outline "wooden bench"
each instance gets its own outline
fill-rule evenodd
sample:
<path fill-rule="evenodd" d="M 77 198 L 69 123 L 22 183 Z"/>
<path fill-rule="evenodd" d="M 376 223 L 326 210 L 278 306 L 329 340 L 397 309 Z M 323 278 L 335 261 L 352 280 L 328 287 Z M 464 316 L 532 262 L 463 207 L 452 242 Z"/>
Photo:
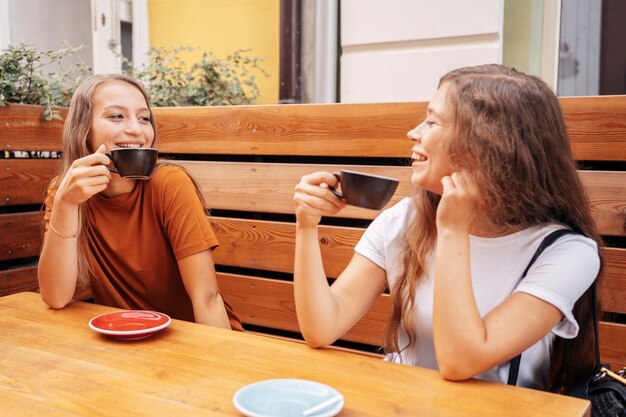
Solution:
<path fill-rule="evenodd" d="M 406 167 L 410 144 L 405 135 L 425 114 L 425 103 L 344 104 L 278 105 L 199 108 L 155 108 L 158 127 L 158 145 L 163 157 L 171 158 L 187 168 L 199 182 L 212 211 L 211 223 L 222 245 L 214 252 L 221 290 L 250 330 L 292 338 L 299 336 L 294 308 L 292 282 L 294 243 L 293 187 L 302 175 L 318 170 L 335 171 L 344 166 L 402 179 L 391 205 L 410 193 L 409 171 Z M 603 360 L 618 368 L 626 365 L 626 148 L 626 96 L 561 98 L 574 152 L 581 165 L 580 173 L 592 201 L 593 213 L 607 244 L 600 296 L 605 312 L 600 330 Z M 37 289 L 36 261 L 41 245 L 41 206 L 46 185 L 55 171 L 57 159 L 0 159 L 0 295 Z M 43 123 L 37 122 L 40 108 L 20 105 L 17 111 L 0 106 L 0 145 L 4 150 L 41 151 L 60 151 L 61 122 Z M 320 242 L 328 278 L 336 278 L 353 254 L 353 248 L 367 225 L 378 213 L 369 210 L 348 208 L 335 218 L 324 219 L 320 229 Z M 389 296 L 382 294 L 372 310 L 337 344 L 372 351 L 378 346 L 389 311 Z"/>

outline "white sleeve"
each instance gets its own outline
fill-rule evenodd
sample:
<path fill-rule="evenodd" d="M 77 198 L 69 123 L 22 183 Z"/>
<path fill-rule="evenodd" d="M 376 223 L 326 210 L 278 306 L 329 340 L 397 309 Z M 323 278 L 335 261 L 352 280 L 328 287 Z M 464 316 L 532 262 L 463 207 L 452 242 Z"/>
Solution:
<path fill-rule="evenodd" d="M 365 257 L 386 271 L 385 255 L 384 232 L 388 212 L 384 211 L 370 224 L 355 247 L 355 252 Z"/>
<path fill-rule="evenodd" d="M 376 217 L 366 230 L 358 243 L 355 247 L 355 252 L 365 257 L 384 270 L 388 272 L 394 263 L 399 261 L 395 259 L 385 259 L 390 256 L 395 257 L 399 248 L 398 243 L 406 230 L 406 225 L 413 212 L 412 202 L 411 198 L 404 198 L 393 206 L 385 210 Z"/>
<path fill-rule="evenodd" d="M 595 241 L 580 235 L 569 235 L 561 238 L 548 248 L 544 252 L 537 260 L 515 291 L 528 293 L 553 305 L 562 312 L 564 317 L 552 330 L 555 335 L 565 338 L 573 338 L 577 336 L 580 327 L 571 313 L 576 302 L 591 285 L 599 272 L 600 261 Z"/>

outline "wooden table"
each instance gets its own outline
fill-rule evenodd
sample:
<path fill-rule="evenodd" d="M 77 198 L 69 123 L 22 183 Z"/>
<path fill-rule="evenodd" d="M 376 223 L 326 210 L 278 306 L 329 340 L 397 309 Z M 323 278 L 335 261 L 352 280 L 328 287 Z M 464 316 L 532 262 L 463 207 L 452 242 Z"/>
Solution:
<path fill-rule="evenodd" d="M 93 332 L 86 324 L 91 317 L 115 309 L 76 301 L 61 311 L 47 308 L 36 293 L 21 293 L 0 298 L 0 416 L 152 416 L 184 417 L 221 415 L 240 416 L 232 403 L 233 394 L 246 384 L 272 378 L 301 378 L 322 382 L 340 391 L 346 398 L 342 416 L 589 416 L 589 402 L 538 391 L 479 381 L 457 383 L 445 381 L 435 371 L 383 362 L 377 358 L 331 349 L 313 349 L 303 344 L 256 335 L 234 332 L 176 320 L 161 333 L 140 341 L 117 341 Z"/>

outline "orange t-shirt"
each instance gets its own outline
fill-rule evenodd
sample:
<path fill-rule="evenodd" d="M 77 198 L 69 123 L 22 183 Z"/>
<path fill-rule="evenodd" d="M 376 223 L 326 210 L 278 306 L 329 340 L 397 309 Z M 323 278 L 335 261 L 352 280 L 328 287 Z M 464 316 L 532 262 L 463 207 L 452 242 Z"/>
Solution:
<path fill-rule="evenodd" d="M 170 166 L 160 166 L 149 181 L 138 181 L 132 192 L 109 199 L 99 194 L 92 197 L 87 203 L 86 257 L 93 272 L 90 281 L 96 303 L 127 309 L 143 309 L 163 312 L 174 318 L 194 322 L 193 308 L 179 271 L 177 260 L 196 253 L 216 247 L 218 243 L 190 178 L 181 168 Z M 242 330 L 241 323 L 224 299 L 232 329 Z M 46 221 L 49 221 L 54 195 L 52 191 L 46 200 Z"/>

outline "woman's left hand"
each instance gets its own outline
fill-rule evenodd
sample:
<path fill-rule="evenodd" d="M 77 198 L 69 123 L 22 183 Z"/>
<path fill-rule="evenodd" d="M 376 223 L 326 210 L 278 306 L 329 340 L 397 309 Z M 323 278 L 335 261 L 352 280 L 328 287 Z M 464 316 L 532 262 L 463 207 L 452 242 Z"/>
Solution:
<path fill-rule="evenodd" d="M 469 233 L 470 228 L 476 216 L 479 194 L 477 187 L 472 179 L 462 172 L 455 172 L 450 175 L 442 178 L 443 193 L 436 214 L 436 223 L 438 231 L 447 230 L 465 233 Z"/>

